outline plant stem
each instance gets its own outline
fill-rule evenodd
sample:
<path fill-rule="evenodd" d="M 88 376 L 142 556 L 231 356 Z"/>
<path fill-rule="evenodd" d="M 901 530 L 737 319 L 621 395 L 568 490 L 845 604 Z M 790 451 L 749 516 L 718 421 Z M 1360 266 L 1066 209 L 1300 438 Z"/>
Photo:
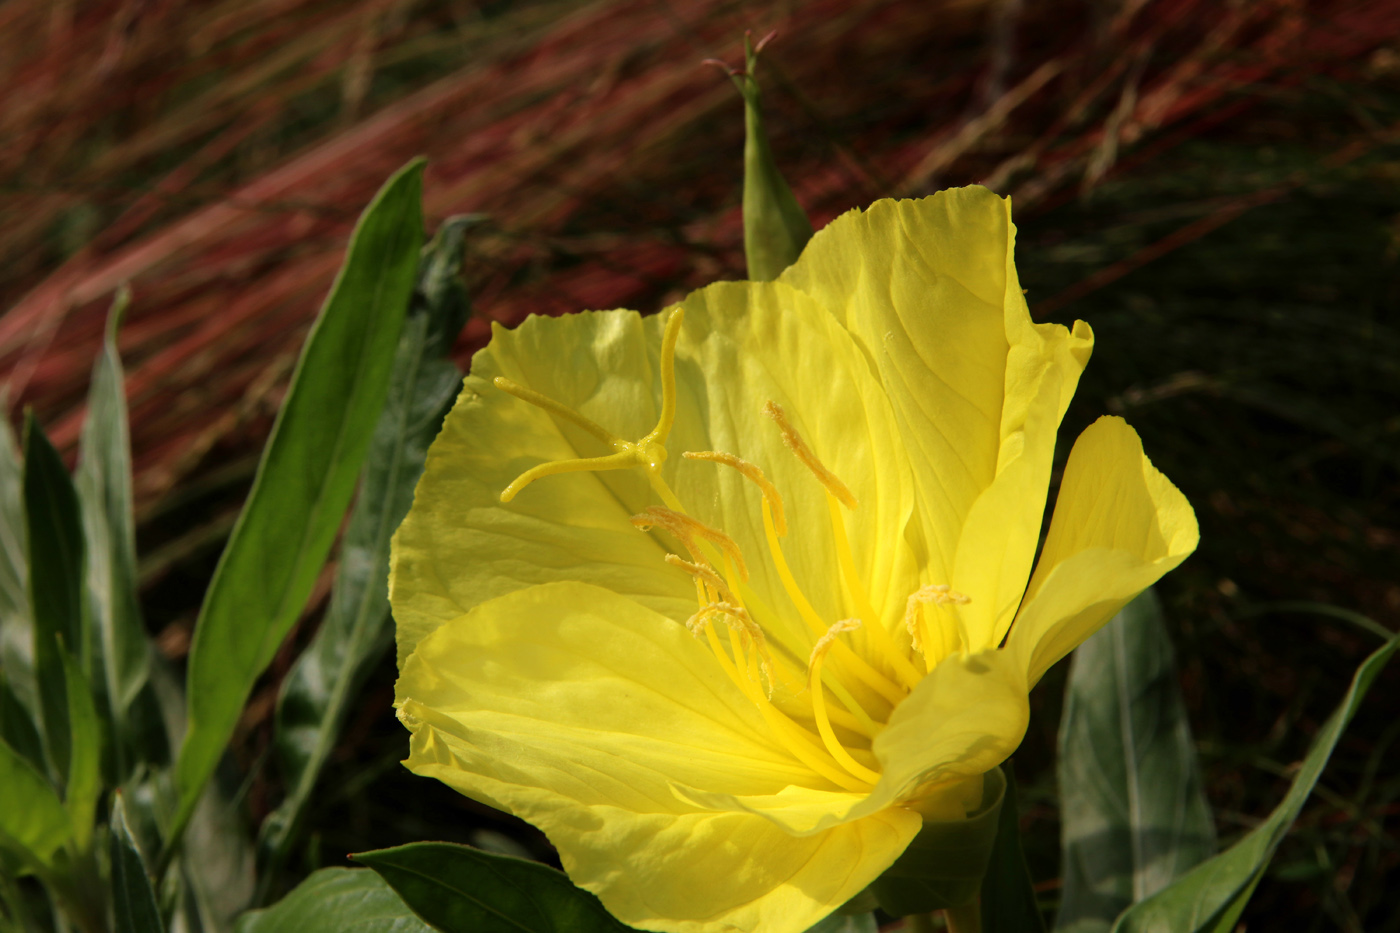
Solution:
<path fill-rule="evenodd" d="M 944 913 L 948 933 L 981 933 L 980 902 L 974 901 L 969 904 L 954 908 L 945 908 Z"/>

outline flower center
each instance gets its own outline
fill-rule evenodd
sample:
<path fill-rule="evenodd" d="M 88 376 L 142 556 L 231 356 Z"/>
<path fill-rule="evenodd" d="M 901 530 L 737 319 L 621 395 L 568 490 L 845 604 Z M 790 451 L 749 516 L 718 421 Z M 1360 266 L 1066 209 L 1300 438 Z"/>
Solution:
<path fill-rule="evenodd" d="M 942 584 L 923 585 L 907 598 L 903 621 L 911 637 L 912 658 L 894 641 L 872 604 L 852 553 L 843 511 L 859 508 L 855 495 L 813 452 L 777 403 L 768 400 L 761 412 L 774 422 L 785 445 L 824 487 L 828 507 L 826 519 L 854 617 L 828 622 L 814 608 L 791 571 L 779 539 L 787 534 L 787 518 L 780 492 L 757 465 L 723 451 L 687 451 L 682 457 L 734 469 L 759 489 L 768 557 L 794 612 L 775 610 L 750 585 L 746 560 L 735 540 L 691 516 L 660 472 L 676 410 L 674 356 L 684 312 L 677 307 L 666 323 L 661 350 L 662 406 L 656 427 L 636 442 L 620 439 L 578 412 L 524 386 L 498 376 L 497 387 L 587 431 L 612 449 L 611 455 L 546 462 L 521 474 L 499 496 L 506 503 L 536 479 L 560 473 L 641 468 L 664 505 L 652 505 L 630 521 L 641 530 L 661 529 L 680 542 L 688 557 L 668 553 L 667 562 L 693 577 L 698 610 L 684 623 L 696 637 L 705 640 L 721 668 L 758 710 L 776 739 L 790 754 L 836 785 L 853 792 L 869 792 L 881 775 L 870 746 L 895 708 L 940 658 L 960 648 L 956 609 L 970 600 Z M 810 645 L 804 671 L 794 646 Z M 858 651 L 847 635 L 858 630 L 865 635 Z M 783 636 L 771 643 L 763 625 Z"/>

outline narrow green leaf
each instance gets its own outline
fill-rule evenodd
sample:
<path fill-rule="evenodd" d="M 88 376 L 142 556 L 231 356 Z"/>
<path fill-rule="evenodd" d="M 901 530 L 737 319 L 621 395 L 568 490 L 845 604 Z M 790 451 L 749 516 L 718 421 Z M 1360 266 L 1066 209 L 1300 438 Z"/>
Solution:
<path fill-rule="evenodd" d="M 1009 762 L 1002 766 L 1008 784 L 998 819 L 997 834 L 987 872 L 982 883 L 980 901 L 983 933 L 1044 933 L 1046 927 L 1037 900 L 1021 843 L 1017 794 L 1013 770 Z"/>
<path fill-rule="evenodd" d="M 755 73 L 764 40 L 755 48 L 747 35 L 745 41 L 746 71 L 732 76 L 745 101 L 744 181 L 742 207 L 748 277 L 755 281 L 774 280 L 797 259 L 813 232 L 810 222 L 778 168 L 769 143 L 760 105 L 760 90 Z"/>
<path fill-rule="evenodd" d="M 0 740 L 4 741 L 16 752 L 40 769 L 44 768 L 44 758 L 42 741 L 31 714 L 11 689 L 6 670 L 0 666 Z"/>
<path fill-rule="evenodd" d="M 263 825 L 261 844 L 266 879 L 273 879 L 293 838 L 319 774 L 339 735 L 349 702 L 368 671 L 392 641 L 387 589 L 390 538 L 408 511 L 427 452 L 461 384 L 462 374 L 447 357 L 469 312 L 469 302 L 459 274 L 465 230 L 477 219 L 466 217 L 449 219 L 422 253 L 417 285 L 395 358 L 388 399 L 374 431 L 355 506 L 342 541 L 339 565 L 328 610 L 317 634 L 284 681 L 277 708 L 275 742 L 285 781 L 290 789 L 284 802 Z"/>
<path fill-rule="evenodd" d="M 540 864 L 446 843 L 417 843 L 351 856 L 377 871 L 418 915 L 444 933 L 618 933 L 629 929 L 610 915 L 594 895 L 574 886 L 564 874 Z"/>
<path fill-rule="evenodd" d="M 27 542 L 24 503 L 22 462 L 18 445 L 8 418 L 0 417 L 0 670 L 4 671 L 15 696 L 33 717 L 38 713 L 33 667 L 33 637 L 28 596 Z M 0 412 L 8 410 L 6 395 L 0 390 Z"/>
<path fill-rule="evenodd" d="M 1061 796 L 1063 895 L 1056 929 L 1068 933 L 1106 933 L 1123 909 L 1156 893 L 1215 852 L 1215 832 L 1210 810 L 1203 794 L 1197 757 L 1177 680 L 1171 643 L 1155 593 L 1148 589 L 1074 652 L 1059 737 L 1058 776 Z"/>
<path fill-rule="evenodd" d="M 123 373 L 116 337 L 130 294 L 124 286 L 118 293 L 109 312 L 103 348 L 94 367 L 88 398 L 88 409 L 80 441 L 78 466 L 75 479 L 81 500 L 87 546 L 87 581 L 95 635 L 93 644 L 101 662 L 94 666 L 94 682 L 100 685 L 106 711 L 111 720 L 112 754 L 118 780 L 127 777 L 129 769 L 129 709 L 147 682 L 150 652 L 138 605 L 129 431 Z"/>
<path fill-rule="evenodd" d="M 301 612 L 344 515 L 386 395 L 394 355 L 415 276 L 422 239 L 421 200 L 422 161 L 415 161 L 390 178 L 361 216 L 337 279 L 308 337 L 246 503 L 218 565 L 196 625 L 188 665 L 188 729 L 175 771 L 180 802 L 171 839 L 175 843 L 233 731 L 248 693 Z"/>
<path fill-rule="evenodd" d="M 101 766 L 102 728 L 89 684 L 77 661 L 67 650 L 60 646 L 70 727 L 70 758 L 65 791 L 65 805 L 69 815 L 75 848 L 79 852 L 86 852 L 91 841 L 97 804 L 102 790 Z"/>
<path fill-rule="evenodd" d="M 44 863 L 69 839 L 70 821 L 62 803 L 45 776 L 4 742 L 0 742 L 0 799 L 5 802 L 0 808 L 0 848 L 9 848 L 12 854 L 27 861 L 30 857 Z"/>
<path fill-rule="evenodd" d="M 84 555 L 79 505 L 73 483 L 56 450 L 30 413 L 26 416 L 24 479 L 25 522 L 29 549 L 29 600 L 32 608 L 35 669 L 43 735 L 51 771 L 61 779 L 68 774 L 70 738 L 64 668 L 59 649 L 60 643 L 77 652 L 81 660 L 87 657 L 82 597 Z"/>
<path fill-rule="evenodd" d="M 1114 933 L 1147 933 L 1166 929 L 1178 933 L 1231 933 L 1278 846 L 1300 812 L 1327 763 L 1341 735 L 1378 674 L 1400 646 L 1400 636 L 1394 636 L 1360 665 L 1342 702 L 1321 728 L 1282 802 L 1266 820 L 1228 850 L 1204 862 L 1165 889 L 1128 909 L 1113 927 Z"/>
<path fill-rule="evenodd" d="M 269 908 L 247 912 L 238 920 L 235 933 L 389 933 L 431 933 L 432 929 L 415 915 L 392 888 L 375 872 L 367 869 L 325 868 L 312 874 L 282 900 Z"/>
<path fill-rule="evenodd" d="M 122 794 L 116 794 L 112 810 L 109 838 L 109 854 L 111 878 L 111 894 L 116 933 L 163 933 L 164 927 L 147 867 L 141 851 L 127 824 Z"/>

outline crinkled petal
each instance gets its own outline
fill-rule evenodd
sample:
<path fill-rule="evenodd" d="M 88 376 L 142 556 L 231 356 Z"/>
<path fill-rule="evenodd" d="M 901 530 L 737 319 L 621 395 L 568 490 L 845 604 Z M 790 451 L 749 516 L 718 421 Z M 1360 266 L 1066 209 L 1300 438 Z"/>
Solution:
<path fill-rule="evenodd" d="M 699 807 L 672 792 L 674 782 L 742 796 L 775 794 L 787 786 L 829 787 L 826 782 L 773 746 L 762 720 L 705 649 L 678 625 L 632 601 L 587 584 L 559 583 L 532 587 L 485 603 L 423 639 L 405 666 L 397 687 L 400 716 L 412 733 L 409 769 L 439 779 L 469 796 L 527 819 L 547 833 L 574 882 L 594 892 L 617 917 L 637 927 L 680 933 L 759 929 L 797 933 L 858 892 L 895 859 L 917 831 L 919 819 L 903 811 L 881 812 L 799 840 L 770 820 L 741 810 L 722 813 Z"/>
<path fill-rule="evenodd" d="M 979 186 L 945 191 L 918 201 L 878 201 L 867 210 L 846 213 L 813 237 L 800 259 L 779 280 L 808 293 L 831 310 L 859 342 L 888 393 L 912 459 L 928 553 L 923 582 L 949 584 L 976 597 L 959 611 L 967 650 L 978 651 L 999 644 L 1018 605 L 1038 541 L 1056 431 L 1093 344 L 1088 327 L 1032 324 L 1013 263 L 1014 234 L 1008 201 Z"/>
<path fill-rule="evenodd" d="M 1132 598 L 1178 564 L 1194 550 L 1200 537 L 1194 513 L 1186 498 L 1148 461 L 1136 432 L 1120 418 L 1104 416 L 1080 434 L 1067 463 L 1048 536 L 1022 608 L 1010 632 L 1006 647 L 1020 659 L 1030 684 L 1036 683 L 1047 669 L 1093 633 Z"/>

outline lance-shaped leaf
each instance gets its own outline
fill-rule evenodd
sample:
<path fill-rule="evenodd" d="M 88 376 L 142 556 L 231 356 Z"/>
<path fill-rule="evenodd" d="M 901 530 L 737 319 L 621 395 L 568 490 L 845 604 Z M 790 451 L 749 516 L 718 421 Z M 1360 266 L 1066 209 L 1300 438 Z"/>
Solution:
<path fill-rule="evenodd" d="M 414 914 L 394 890 L 374 871 L 367 869 L 327 868 L 313 873 L 284 898 L 271 907 L 246 913 L 238 921 L 235 933 L 432 933 L 432 929 Z"/>
<path fill-rule="evenodd" d="M 316 635 L 284 681 L 277 709 L 276 749 L 289 790 L 284 803 L 264 822 L 261 841 L 265 880 L 273 877 L 292 838 L 319 774 L 336 741 L 351 698 L 367 672 L 392 641 L 387 592 L 390 537 L 409 510 L 426 455 L 461 384 L 462 375 L 447 356 L 471 309 L 459 275 L 465 231 L 477 218 L 449 218 L 423 252 L 414 297 L 399 342 L 387 400 L 372 439 L 355 506 L 342 541 L 339 565 L 327 613 Z"/>
<path fill-rule="evenodd" d="M 129 710 L 148 680 L 149 647 L 140 616 L 137 594 L 129 430 L 123 372 L 116 341 L 118 328 L 130 297 L 128 289 L 120 289 L 108 316 L 103 348 L 93 370 L 75 480 L 80 495 L 87 543 L 87 580 L 94 634 L 94 647 L 101 663 L 94 666 L 94 682 L 101 686 L 105 709 L 112 722 L 112 751 L 117 777 L 124 778 L 128 772 Z"/>
<path fill-rule="evenodd" d="M 234 729 L 246 698 L 303 608 L 347 508 L 387 392 L 393 358 L 413 285 L 422 241 L 421 196 L 422 162 L 417 160 L 391 177 L 361 216 L 342 267 L 305 344 L 247 500 L 218 565 L 195 628 L 188 665 L 188 729 L 175 772 L 180 802 L 171 839 L 175 843 Z"/>
<path fill-rule="evenodd" d="M 0 808 L 0 851 L 4 851 L 11 865 L 46 864 L 55 851 L 66 842 L 70 834 L 70 821 L 62 803 L 49 782 L 39 770 L 18 754 L 6 743 L 0 740 L 0 795 L 5 803 Z"/>
<path fill-rule="evenodd" d="M 1013 770 L 1008 762 L 1002 766 L 1007 782 L 1005 797 L 998 817 L 997 834 L 987 872 L 983 879 L 981 890 L 981 916 L 983 933 L 1044 933 L 1045 923 L 1037 901 L 1021 843 L 1017 791 Z"/>
<path fill-rule="evenodd" d="M 1113 926 L 1113 933 L 1150 933 L 1161 930 L 1183 933 L 1231 933 L 1279 845 L 1297 817 L 1327 763 L 1341 735 L 1379 673 L 1400 646 L 1400 636 L 1394 636 L 1360 665 L 1341 703 L 1321 728 L 1282 802 L 1265 821 L 1230 848 L 1199 865 L 1174 883 L 1126 911 Z"/>
<path fill-rule="evenodd" d="M 69 765 L 65 788 L 65 806 L 68 811 L 75 851 L 85 852 L 91 842 L 97 803 L 102 791 L 101 763 L 102 727 L 88 681 L 77 660 L 61 646 L 59 650 L 65 683 L 70 735 Z"/>
<path fill-rule="evenodd" d="M 37 768 L 44 768 L 44 757 L 42 741 L 29 711 L 12 690 L 6 668 L 0 665 L 0 739 Z"/>
<path fill-rule="evenodd" d="M 33 648 L 43 736 L 51 770 L 62 781 L 69 771 L 70 728 L 68 720 L 66 680 L 59 644 L 78 652 L 80 660 L 88 660 L 82 599 L 84 552 L 79 504 L 73 483 L 59 456 L 31 414 L 26 417 L 24 479 L 25 524 L 29 548 L 29 600 L 33 615 Z"/>
<path fill-rule="evenodd" d="M 749 279 L 756 281 L 772 281 L 795 261 L 813 232 L 810 222 L 778 168 L 770 146 L 761 111 L 760 91 L 755 72 L 765 39 L 755 47 L 745 35 L 745 72 L 731 75 L 745 102 L 744 180 L 742 202 L 746 259 Z"/>
<path fill-rule="evenodd" d="M 164 926 L 143 855 L 127 824 L 122 795 L 116 794 L 110 822 L 109 849 L 111 896 L 116 933 L 163 933 Z"/>
<path fill-rule="evenodd" d="M 1215 831 L 1209 807 L 1203 795 L 1197 757 L 1176 677 L 1172 647 L 1155 594 L 1149 589 L 1130 603 L 1102 629 L 1075 651 L 1069 677 L 1059 740 L 1058 774 L 1061 798 L 1063 892 L 1057 930 L 1079 933 L 1108 930 L 1123 909 L 1157 892 L 1215 852 Z"/>
<path fill-rule="evenodd" d="M 15 697 L 34 717 L 38 710 L 33 671 L 33 638 L 27 589 L 28 581 L 26 532 L 23 491 L 23 471 L 19 447 L 8 418 L 0 417 L 0 670 L 3 670 Z M 6 395 L 0 391 L 0 412 L 8 409 Z"/>
<path fill-rule="evenodd" d="M 611 916 L 593 894 L 574 886 L 564 874 L 540 864 L 446 843 L 416 843 L 352 856 L 377 871 L 418 915 L 444 933 L 621 933 L 630 929 Z M 722 879 L 712 879 L 702 883 L 722 883 Z"/>

